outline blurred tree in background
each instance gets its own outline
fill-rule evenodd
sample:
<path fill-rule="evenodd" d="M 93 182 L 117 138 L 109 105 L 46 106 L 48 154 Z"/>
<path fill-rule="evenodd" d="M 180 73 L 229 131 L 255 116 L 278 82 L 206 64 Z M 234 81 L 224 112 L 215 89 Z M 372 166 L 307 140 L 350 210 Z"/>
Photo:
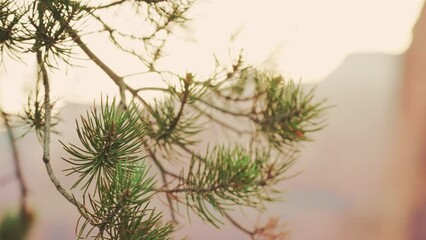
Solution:
<path fill-rule="evenodd" d="M 296 159 L 302 142 L 310 139 L 308 134 L 322 128 L 323 101 L 315 101 L 313 91 L 304 92 L 301 86 L 284 77 L 256 69 L 244 62 L 243 54 L 236 56 L 232 64 L 225 64 L 217 59 L 214 73 L 208 77 L 201 77 L 195 72 L 177 73 L 162 69 L 159 65 L 164 55 L 168 40 L 175 30 L 184 27 L 188 20 L 188 13 L 195 4 L 193 0 L 127 0 L 105 1 L 39 0 L 33 1 L 0 0 L 0 57 L 24 61 L 22 56 L 33 56 L 37 64 L 37 71 L 34 77 L 35 88 L 28 97 L 28 101 L 19 115 L 1 111 L 13 150 L 16 175 L 21 187 L 21 212 L 15 216 L 9 215 L 3 219 L 0 228 L 0 239 L 24 239 L 33 219 L 31 210 L 26 205 L 27 192 L 18 152 L 13 128 L 23 123 L 28 132 L 35 131 L 44 150 L 40 160 L 44 162 L 47 173 L 57 190 L 82 215 L 77 224 L 76 239 L 171 239 L 175 228 L 183 224 L 181 219 L 194 214 L 206 222 L 220 228 L 224 222 L 229 222 L 253 239 L 284 239 L 286 234 L 276 219 L 270 219 L 265 226 L 246 227 L 233 218 L 229 211 L 241 206 L 262 210 L 266 202 L 278 200 L 280 191 L 273 186 L 287 177 L 285 173 Z M 56 101 L 51 96 L 51 83 L 64 66 L 75 67 L 76 62 L 93 63 L 117 86 L 117 97 L 100 96 L 88 113 L 76 121 L 79 143 L 61 142 L 64 150 L 62 160 L 50 158 L 51 135 L 60 119 L 57 113 Z M 141 66 L 138 73 L 119 74 L 86 43 L 85 38 L 94 36 L 101 42 L 108 41 L 119 50 L 133 57 Z M 225 143 L 218 144 L 203 138 L 203 132 L 216 125 L 236 137 Z M 69 166 L 64 172 L 76 181 L 69 190 L 58 181 L 50 161 L 66 161 Z M 161 82 L 165 87 L 151 86 L 135 88 L 126 81 L 129 77 Z M 169 210 L 167 214 L 156 209 L 153 196 L 162 197 Z M 137 23 L 131 29 L 116 25 L 125 18 Z M 157 97 L 151 102 L 145 92 L 157 92 Z"/>

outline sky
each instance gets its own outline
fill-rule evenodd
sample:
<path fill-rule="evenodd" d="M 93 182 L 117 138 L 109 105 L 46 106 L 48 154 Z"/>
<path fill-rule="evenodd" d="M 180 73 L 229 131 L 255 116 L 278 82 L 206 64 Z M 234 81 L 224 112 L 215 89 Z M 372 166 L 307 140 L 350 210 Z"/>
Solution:
<path fill-rule="evenodd" d="M 209 46 L 216 50 L 226 48 L 226 37 L 240 30 L 234 45 L 237 49 L 241 46 L 245 51 L 249 60 L 255 64 L 265 65 L 281 73 L 299 78 L 305 81 L 319 81 L 336 69 L 349 54 L 363 52 L 379 52 L 393 54 L 399 54 L 405 51 L 411 41 L 411 30 L 420 12 L 424 0 L 270 0 L 266 1 L 228 0 L 211 0 L 199 6 L 199 18 L 194 23 L 195 34 L 198 42 Z"/>
<path fill-rule="evenodd" d="M 241 0 L 199 0 L 190 16 L 193 20 L 184 31 L 177 32 L 176 36 L 172 37 L 168 46 L 169 53 L 162 63 L 165 68 L 180 73 L 191 70 L 202 76 L 212 72 L 214 67 L 214 55 L 225 62 L 236 56 L 242 48 L 246 60 L 251 64 L 305 82 L 319 82 L 337 69 L 349 54 L 370 52 L 392 54 L 402 54 L 411 43 L 411 31 L 421 9 L 424 0 L 271 0 L 263 1 Z M 63 67 L 55 73 L 55 78 L 60 80 L 51 81 L 57 98 L 65 97 L 66 101 L 77 103 L 93 103 L 93 98 L 105 94 L 117 94 L 115 86 L 94 66 L 89 64 L 83 68 L 71 69 Z M 33 59 L 27 59 L 25 64 L 7 60 L 6 67 L 0 68 L 0 103 L 2 108 L 11 113 L 21 109 L 29 90 L 34 87 L 34 75 L 35 69 Z M 102 58 L 109 62 L 118 72 L 135 71 L 137 67 L 132 65 L 125 57 L 116 55 L 113 50 L 107 50 L 96 38 L 88 41 Z"/>

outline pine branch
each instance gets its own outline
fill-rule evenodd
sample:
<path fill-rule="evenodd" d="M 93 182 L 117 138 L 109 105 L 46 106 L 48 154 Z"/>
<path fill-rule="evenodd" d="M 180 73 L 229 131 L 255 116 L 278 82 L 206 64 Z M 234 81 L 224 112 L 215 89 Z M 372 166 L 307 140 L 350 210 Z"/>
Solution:
<path fill-rule="evenodd" d="M 265 73 L 246 66 L 241 53 L 231 66 L 226 66 L 206 80 L 195 79 L 196 74 L 189 73 L 185 76 L 158 70 L 156 66 L 157 60 L 161 58 L 172 27 L 188 21 L 186 14 L 193 4 L 193 0 L 116 0 L 96 6 L 87 6 L 78 1 L 60 0 L 38 0 L 26 5 L 23 11 L 15 11 L 20 5 L 9 0 L 4 0 L 0 5 L 0 51 L 32 52 L 36 55 L 38 71 L 36 98 L 33 102 L 30 98 L 23 118 L 30 129 L 34 128 L 43 141 L 43 161 L 50 179 L 60 193 L 81 212 L 83 221 L 78 223 L 78 237 L 91 237 L 92 232 L 97 239 L 156 239 L 168 239 L 173 229 L 171 223 L 162 224 L 162 214 L 150 205 L 152 197 L 157 194 L 166 194 L 171 218 L 176 221 L 177 206 L 184 204 L 202 219 L 218 227 L 224 218 L 234 226 L 254 239 L 258 236 L 280 239 L 286 234 L 267 232 L 278 224 L 271 220 L 265 227 L 249 230 L 227 212 L 235 205 L 262 208 L 266 202 L 276 200 L 275 184 L 287 178 L 285 173 L 293 163 L 302 141 L 310 140 L 308 134 L 322 128 L 321 116 L 324 110 L 323 102 L 315 102 L 313 92 L 304 93 L 300 86 L 280 76 Z M 78 48 L 114 82 L 120 95 L 118 106 L 112 101 L 101 102 L 100 112 L 95 106 L 76 122 L 80 144 L 62 144 L 69 156 L 62 158 L 71 165 L 64 171 L 78 177 L 72 187 L 81 187 L 83 194 L 83 204 L 60 184 L 51 166 L 50 143 L 55 122 L 48 70 L 57 67 L 60 61 L 68 65 L 74 46 Z M 137 57 L 148 70 L 137 74 L 120 75 L 91 49 L 82 38 L 85 33 L 74 26 L 86 18 L 100 22 L 100 31 L 106 31 L 117 49 Z M 237 139 L 230 141 L 230 148 L 219 145 L 207 150 L 206 154 L 198 154 L 199 134 L 213 122 L 227 130 L 250 139 Z M 132 3 L 133 16 L 141 19 L 146 26 L 139 32 L 125 32 L 113 27 L 101 14 Z M 124 80 L 128 77 L 150 73 L 157 75 L 168 87 L 143 87 L 135 89 Z M 157 166 L 160 182 L 157 186 L 141 152 L 147 152 L 153 166 Z M 157 91 L 165 95 L 164 100 L 156 100 L 151 104 L 143 96 L 144 91 Z M 44 100 L 38 100 L 40 81 L 44 89 Z M 168 169 L 163 161 L 173 161 L 175 169 Z M 140 49 L 124 44 L 123 40 L 138 44 Z M 128 93 L 132 95 L 132 102 L 125 100 Z M 241 122 L 247 123 L 248 129 L 242 129 Z M 175 81 L 179 81 L 180 86 L 171 85 Z M 221 63 L 216 62 L 217 71 Z"/>
<path fill-rule="evenodd" d="M 176 197 L 177 200 L 184 203 L 203 219 L 216 226 L 221 221 L 214 215 L 213 210 L 223 215 L 224 210 L 221 206 L 236 205 L 254 207 L 262 207 L 264 201 L 271 201 L 275 199 L 268 194 L 276 192 L 270 187 L 283 179 L 283 175 L 294 162 L 294 157 L 291 153 L 279 161 L 269 162 L 270 156 L 267 152 L 257 152 L 255 156 L 251 156 L 242 149 L 238 147 L 231 149 L 227 149 L 223 147 L 216 147 L 211 152 L 206 154 L 205 161 L 201 162 L 193 155 L 187 176 L 180 178 L 178 186 L 172 188 L 168 188 L 153 189 L 154 192 L 170 194 Z M 183 194 L 185 200 L 178 197 L 177 194 Z"/>
<path fill-rule="evenodd" d="M 59 193 L 72 204 L 77 207 L 80 212 L 81 212 L 83 217 L 87 219 L 93 226 L 97 224 L 90 216 L 84 205 L 76 200 L 73 196 L 64 189 L 55 175 L 53 171 L 52 167 L 50 163 L 50 150 L 51 114 L 50 88 L 49 79 L 47 73 L 47 71 L 42 59 L 42 54 L 39 50 L 37 53 L 37 61 L 39 69 L 39 76 L 41 76 L 43 82 L 45 95 L 44 101 L 45 109 L 45 121 L 43 141 L 43 156 L 42 158 L 46 168 L 49 177 L 52 182 L 55 186 Z"/>

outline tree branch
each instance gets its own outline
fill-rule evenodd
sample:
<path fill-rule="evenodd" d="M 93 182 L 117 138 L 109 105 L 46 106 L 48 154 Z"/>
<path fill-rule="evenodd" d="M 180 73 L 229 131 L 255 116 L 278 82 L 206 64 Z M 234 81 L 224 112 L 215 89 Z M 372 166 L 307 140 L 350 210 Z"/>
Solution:
<path fill-rule="evenodd" d="M 126 105 L 126 101 L 125 90 L 129 88 L 125 83 L 122 77 L 117 74 L 88 48 L 86 44 L 82 41 L 80 37 L 75 30 L 68 26 L 67 28 L 67 32 L 69 33 L 73 40 L 93 62 L 105 72 L 116 84 L 119 88 L 120 96 L 121 99 L 120 104 L 124 109 Z"/>
<path fill-rule="evenodd" d="M 123 3 L 127 1 L 128 0 L 119 0 L 105 5 L 101 5 L 96 7 L 88 7 L 85 9 L 92 10 L 96 10 L 103 9 L 111 7 L 122 4 Z M 149 4 L 152 3 L 154 3 L 165 2 L 169 0 L 137 0 L 140 2 L 145 2 Z"/>
<path fill-rule="evenodd" d="M 251 231 L 247 229 L 240 224 L 234 219 L 225 211 L 223 211 L 224 216 L 230 221 L 232 225 L 233 225 L 237 228 L 241 230 L 243 232 L 247 234 L 251 237 L 253 238 L 253 237 L 255 233 L 254 231 Z"/>
<path fill-rule="evenodd" d="M 251 116 L 251 112 L 246 113 L 234 112 L 219 106 L 215 105 L 212 103 L 210 103 L 205 100 L 201 98 L 197 98 L 197 100 L 205 105 L 210 107 L 223 113 L 237 117 L 247 118 L 251 120 L 253 120 Z"/>
<path fill-rule="evenodd" d="M 42 79 L 45 93 L 44 97 L 45 115 L 45 121 L 43 141 L 43 161 L 45 165 L 49 178 L 56 188 L 62 195 L 66 199 L 72 204 L 76 206 L 82 214 L 82 216 L 88 220 L 94 227 L 97 223 L 90 217 L 88 212 L 84 205 L 77 201 L 74 196 L 67 192 L 62 186 L 59 181 L 56 177 L 53 171 L 52 167 L 50 163 L 50 151 L 51 113 L 50 90 L 50 86 L 47 71 L 42 59 L 42 52 L 38 51 L 36 55 L 39 71 L 39 75 Z"/>
<path fill-rule="evenodd" d="M 27 201 L 27 194 L 28 192 L 26 183 L 23 176 L 22 171 L 21 161 L 19 157 L 18 151 L 15 140 L 11 125 L 9 123 L 8 114 L 2 110 L 0 109 L 1 114 L 4 119 L 5 124 L 8 134 L 9 139 L 11 146 L 13 158 L 13 160 L 15 168 L 15 175 L 19 183 L 20 189 L 20 196 L 21 214 L 22 220 L 26 220 L 30 213 L 28 208 Z"/>
<path fill-rule="evenodd" d="M 220 120 L 219 118 L 215 117 L 211 114 L 210 114 L 205 111 L 201 110 L 198 106 L 195 105 L 191 106 L 191 107 L 201 114 L 205 116 L 210 119 L 210 120 L 215 122 L 223 127 L 232 131 L 238 134 L 239 135 L 247 134 L 250 135 L 255 133 L 255 131 L 245 130 L 241 130 L 229 124 L 224 121 Z"/>
<path fill-rule="evenodd" d="M 178 176 L 167 171 L 166 171 L 162 165 L 158 160 L 154 152 L 145 144 L 144 144 L 153 161 L 158 168 L 161 175 L 164 186 L 165 187 L 167 188 L 167 179 L 166 174 L 169 174 L 175 177 L 179 177 Z M 171 217 L 173 221 L 177 223 L 177 219 L 175 215 L 175 212 L 172 200 L 170 195 L 166 193 L 166 197 L 169 205 Z"/>

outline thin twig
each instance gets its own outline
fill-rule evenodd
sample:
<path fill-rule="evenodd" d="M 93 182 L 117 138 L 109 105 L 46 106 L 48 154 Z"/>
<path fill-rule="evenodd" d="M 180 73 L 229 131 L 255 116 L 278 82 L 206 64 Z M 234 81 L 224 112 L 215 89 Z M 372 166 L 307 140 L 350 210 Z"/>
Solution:
<path fill-rule="evenodd" d="M 250 135 L 255 133 L 255 131 L 243 130 L 238 129 L 238 128 L 231 125 L 217 118 L 210 114 L 205 111 L 201 110 L 198 106 L 194 105 L 191 106 L 191 107 L 208 118 L 212 121 L 213 121 L 225 128 L 230 130 L 238 134 L 239 135 L 247 134 Z"/>
<path fill-rule="evenodd" d="M 104 5 L 90 7 L 86 7 L 86 9 L 91 10 L 97 10 L 107 8 L 121 4 L 127 1 L 125 0 L 120 0 L 115 2 L 114 2 Z"/>
<path fill-rule="evenodd" d="M 253 237 L 255 233 L 254 231 L 251 231 L 247 229 L 240 224 L 234 219 L 225 211 L 223 211 L 224 216 L 237 228 L 241 230 L 243 232 L 247 234 L 251 237 Z"/>
<path fill-rule="evenodd" d="M 140 87 L 142 88 L 138 88 L 134 90 L 138 92 L 143 91 L 155 91 L 168 92 L 166 93 L 170 92 L 170 90 L 166 88 L 156 87 Z"/>
<path fill-rule="evenodd" d="M 173 119 L 164 133 L 157 137 L 157 140 L 171 135 L 177 126 L 183 115 L 184 110 L 189 97 L 190 92 L 189 88 L 189 84 L 185 83 L 185 87 L 183 92 L 182 95 L 181 102 L 179 110 L 177 114 Z"/>
<path fill-rule="evenodd" d="M 164 187 L 167 187 L 167 180 L 166 173 L 170 173 L 168 172 L 167 172 L 158 160 L 154 152 L 145 144 L 144 144 L 153 161 L 158 168 L 160 173 L 162 177 L 162 182 L 163 180 Z M 166 196 L 170 210 L 171 217 L 173 221 L 177 223 L 177 219 L 175 215 L 175 212 L 172 200 L 170 195 L 168 194 L 166 194 Z M 172 176 L 178 176 L 173 174 Z"/>
<path fill-rule="evenodd" d="M 237 117 L 250 118 L 248 119 L 252 120 L 251 113 L 244 113 L 234 112 L 224 108 L 217 106 L 212 103 L 210 103 L 205 100 L 201 98 L 197 98 L 198 101 L 210 107 L 226 114 L 228 114 Z"/>
<path fill-rule="evenodd" d="M 91 10 L 96 10 L 103 9 L 111 7 L 122 4 L 123 3 L 127 1 L 128 0 L 120 0 L 104 5 L 90 7 L 86 7 L 86 9 Z M 156 3 L 168 1 L 169 0 L 141 0 L 149 4 L 150 3 Z"/>

